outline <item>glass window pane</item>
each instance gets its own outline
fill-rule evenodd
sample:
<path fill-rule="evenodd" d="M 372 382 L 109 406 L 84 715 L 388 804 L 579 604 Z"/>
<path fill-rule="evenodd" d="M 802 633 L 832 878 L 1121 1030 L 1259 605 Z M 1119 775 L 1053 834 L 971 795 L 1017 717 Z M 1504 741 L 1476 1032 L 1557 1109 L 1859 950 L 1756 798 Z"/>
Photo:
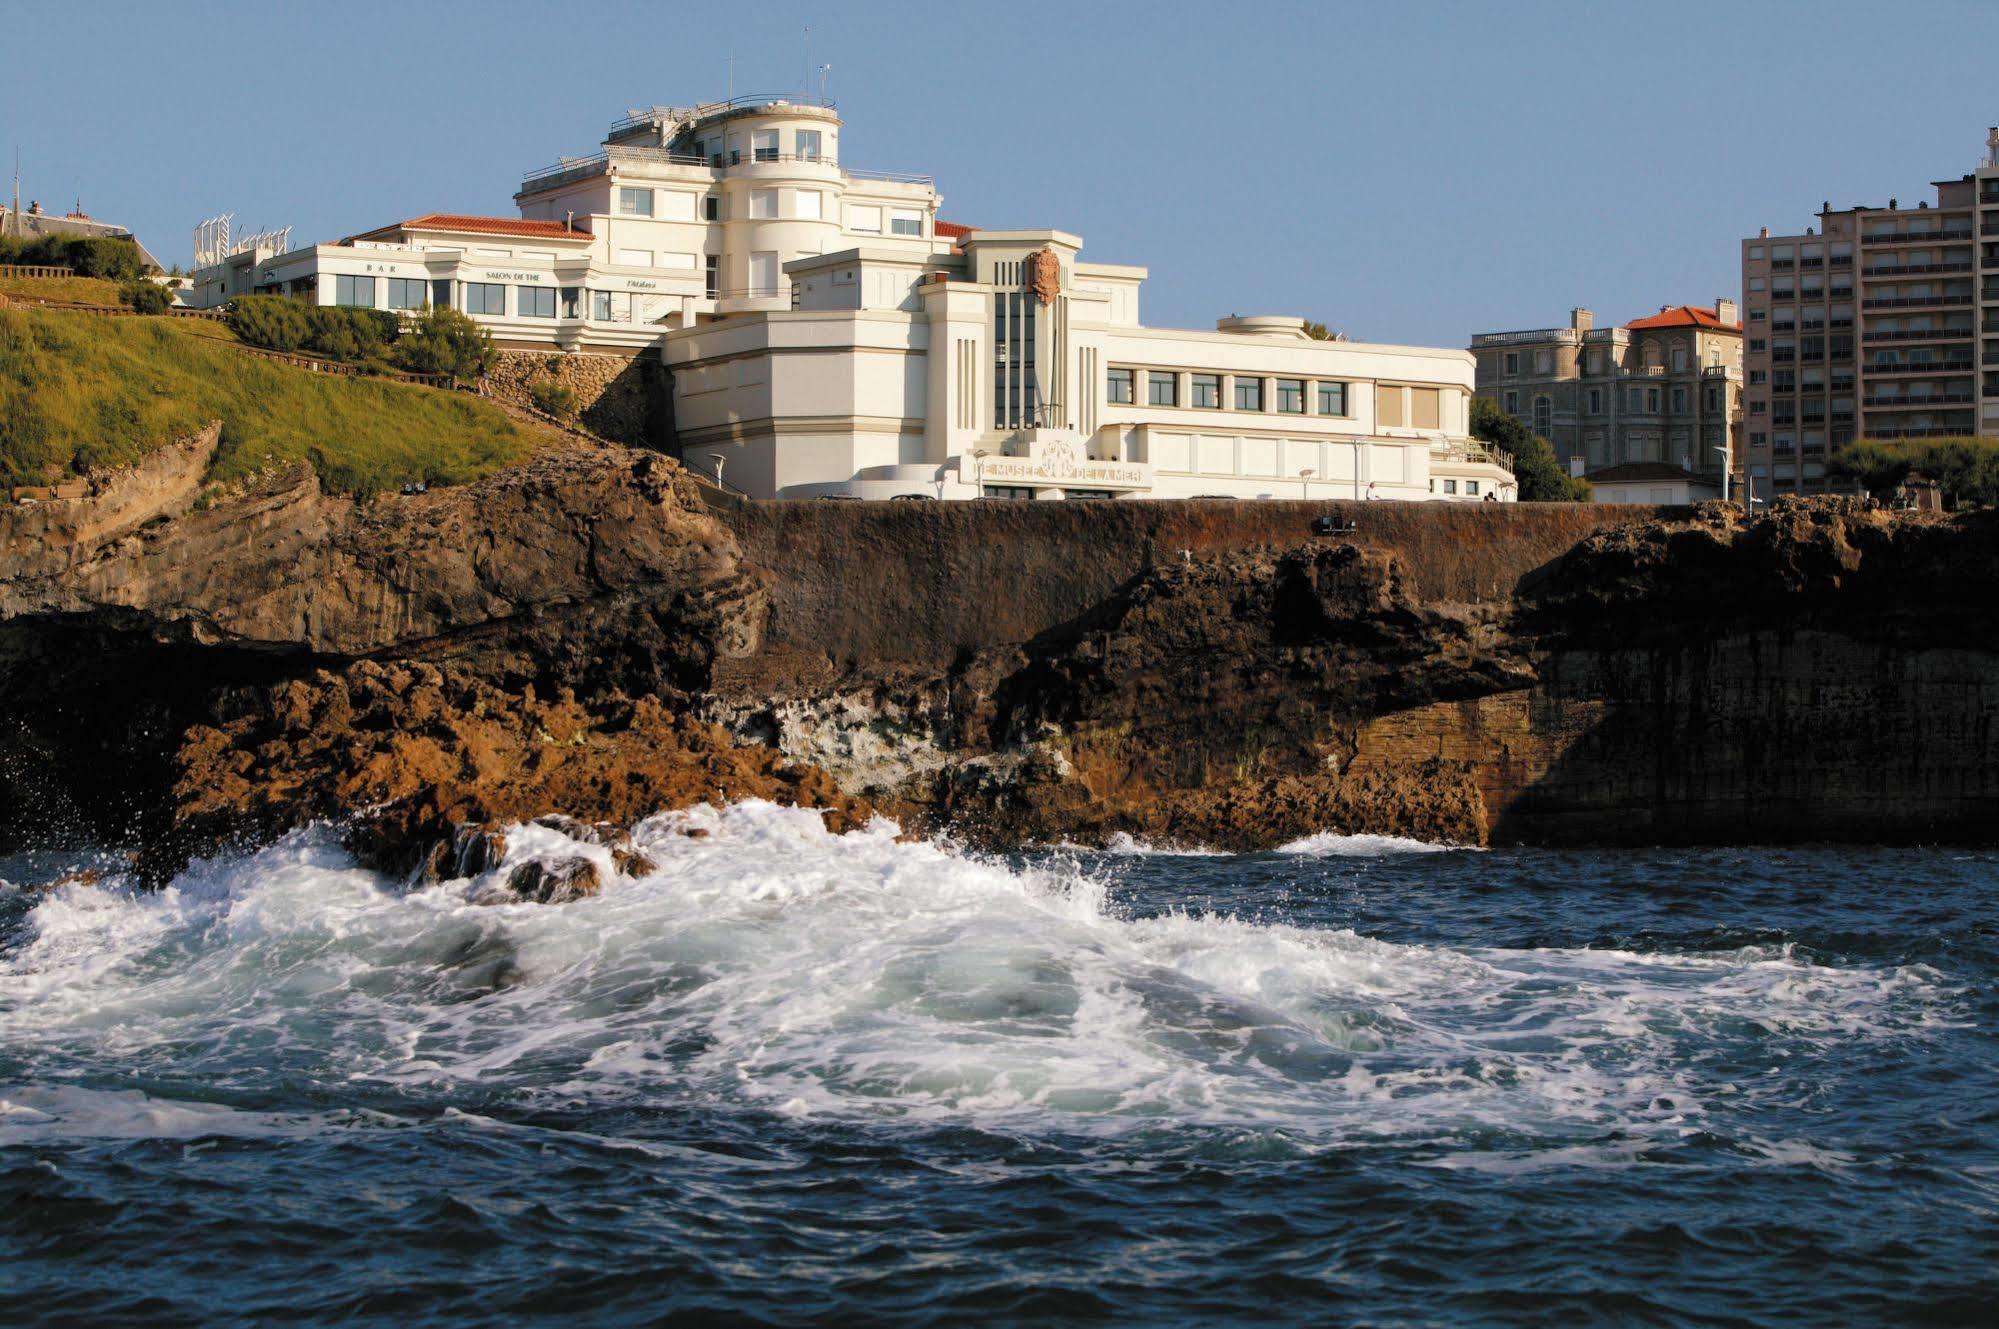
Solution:
<path fill-rule="evenodd" d="M 1157 406 L 1173 406 L 1177 404 L 1177 374 L 1170 372 L 1153 371 L 1148 374 L 1148 403 Z"/>

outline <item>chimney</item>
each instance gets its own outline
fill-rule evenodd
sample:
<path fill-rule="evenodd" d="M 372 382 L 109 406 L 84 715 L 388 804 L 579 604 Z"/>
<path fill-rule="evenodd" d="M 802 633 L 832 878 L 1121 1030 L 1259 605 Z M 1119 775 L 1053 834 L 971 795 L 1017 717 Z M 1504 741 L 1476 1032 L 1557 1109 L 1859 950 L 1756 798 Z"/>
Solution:
<path fill-rule="evenodd" d="M 1759 238 L 1768 239 L 1770 234 L 1768 226 L 1764 226 L 1759 229 Z"/>
<path fill-rule="evenodd" d="M 1726 324 L 1734 324 L 1739 322 L 1739 313 L 1737 303 L 1733 299 L 1725 297 L 1718 297 L 1715 303 L 1716 316 L 1719 321 Z"/>
<path fill-rule="evenodd" d="M 1989 166 L 1999 166 L 1999 127 L 1990 127 L 1988 131 L 1986 142 L 1988 153 L 1985 164 Z"/>
<path fill-rule="evenodd" d="M 1581 332 L 1587 332 L 1593 329 L 1594 323 L 1593 313 L 1589 308 L 1578 307 L 1571 310 L 1571 329 Z"/>

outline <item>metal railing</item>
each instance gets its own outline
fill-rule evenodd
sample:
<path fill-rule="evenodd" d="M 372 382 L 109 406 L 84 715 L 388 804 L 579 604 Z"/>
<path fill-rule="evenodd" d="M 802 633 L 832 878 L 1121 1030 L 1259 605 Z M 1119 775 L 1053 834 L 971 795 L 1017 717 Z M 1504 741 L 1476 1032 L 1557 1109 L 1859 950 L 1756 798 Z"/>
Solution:
<path fill-rule="evenodd" d="M 1970 240 L 1974 231 L 1967 227 L 1945 230 L 1922 232 L 1905 232 L 1870 234 L 1863 238 L 1868 247 L 1883 244 L 1894 244 Z"/>
<path fill-rule="evenodd" d="M 1968 358 L 1945 361 L 1869 363 L 1866 367 L 1866 374 L 1960 374 L 1974 372 L 1974 362 Z"/>
<path fill-rule="evenodd" d="M 1936 306 L 1960 306 L 1973 304 L 1973 297 L 1969 294 L 1865 298 L 1860 304 L 1863 310 Z"/>
<path fill-rule="evenodd" d="M 644 108 L 628 108 L 627 115 L 613 123 L 610 132 L 616 134 L 652 124 L 675 123 L 697 120 L 739 109 L 766 106 L 799 106 L 833 110 L 837 104 L 830 98 L 795 92 L 791 93 L 754 93 L 735 96 L 719 101 L 698 103 L 690 107 L 656 106 Z"/>
<path fill-rule="evenodd" d="M 826 154 L 765 153 L 746 156 L 739 152 L 707 156 L 672 152 L 663 148 L 615 144 L 604 151 L 587 157 L 561 159 L 555 164 L 524 175 L 519 193 L 535 192 L 606 173 L 613 165 L 624 164 L 685 167 L 718 174 L 764 166 L 810 164 L 835 170 L 852 179 L 935 187 L 934 176 L 924 173 L 877 171 L 842 168 L 836 158 Z"/>
<path fill-rule="evenodd" d="M 1862 268 L 1862 276 L 1869 278 L 1878 278 L 1946 272 L 1970 272 L 1974 265 L 1967 261 L 1923 264 L 1907 264 Z"/>
<path fill-rule="evenodd" d="M 1969 404 L 1977 400 L 1974 393 L 1945 393 L 1922 396 L 1878 396 L 1862 398 L 1862 405 L 1869 408 L 1917 409 L 1932 405 Z"/>
<path fill-rule="evenodd" d="M 1862 343 L 1892 341 L 1949 340 L 1969 338 L 1975 332 L 1970 326 L 1958 328 L 1889 330 L 1867 331 L 1862 334 Z"/>

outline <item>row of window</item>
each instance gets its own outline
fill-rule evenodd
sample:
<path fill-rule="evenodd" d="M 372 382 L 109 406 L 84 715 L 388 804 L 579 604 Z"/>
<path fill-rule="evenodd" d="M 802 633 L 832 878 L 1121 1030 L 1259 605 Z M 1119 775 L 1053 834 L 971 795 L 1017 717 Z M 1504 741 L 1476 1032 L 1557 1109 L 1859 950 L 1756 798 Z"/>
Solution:
<path fill-rule="evenodd" d="M 1627 413 L 1659 413 L 1662 401 L 1670 402 L 1670 413 L 1683 414 L 1689 410 L 1690 394 L 1687 387 L 1675 387 L 1662 399 L 1662 388 L 1630 386 L 1625 389 L 1625 409 Z M 1535 396 L 1533 403 L 1533 426 L 1544 435 L 1553 424 L 1553 400 L 1545 394 Z M 1599 388 L 1589 388 L 1584 395 L 1584 416 L 1598 416 L 1605 414 L 1606 390 Z M 1720 386 L 1707 389 L 1706 407 L 1711 413 L 1723 410 L 1724 394 Z M 1520 416 L 1520 392 L 1509 391 L 1502 394 L 1502 405 L 1508 414 Z"/>
<path fill-rule="evenodd" d="M 1768 257 L 1774 262 L 1791 262 L 1801 256 L 1806 260 L 1819 259 L 1829 256 L 1836 261 L 1842 259 L 1851 260 L 1854 249 L 1852 241 L 1832 241 L 1828 247 L 1820 242 L 1807 243 L 1795 248 L 1792 244 L 1780 244 L 1768 247 Z M 1747 261 L 1762 262 L 1766 256 L 1766 247 L 1761 245 L 1750 245 L 1746 252 Z"/>
<path fill-rule="evenodd" d="M 1646 368 L 1663 368 L 1668 362 L 1673 372 L 1688 372 L 1692 363 L 1692 354 L 1687 347 L 1673 347 L 1669 356 L 1661 356 L 1656 345 L 1646 345 L 1643 352 L 1643 360 Z M 1533 353 L 1533 372 L 1540 377 L 1554 373 L 1552 351 L 1536 349 Z M 1608 353 L 1601 349 L 1591 349 L 1587 361 L 1590 374 L 1599 375 L 1608 373 L 1610 364 Z M 1521 352 L 1505 352 L 1503 359 L 1503 374 L 1516 378 L 1521 372 Z M 1720 351 L 1710 352 L 1710 364 L 1720 365 Z"/>
<path fill-rule="evenodd" d="M 825 193 L 808 189 L 781 190 L 772 188 L 751 190 L 745 195 L 748 220 L 776 220 L 782 217 L 794 220 L 819 221 L 825 219 Z M 694 195 L 685 191 L 657 190 L 648 187 L 620 186 L 617 191 L 616 208 L 622 216 L 677 221 L 695 221 Z M 847 209 L 847 230 L 859 234 L 882 234 L 885 220 L 890 235 L 918 237 L 924 235 L 924 212 L 920 209 L 886 208 L 876 205 L 850 204 Z M 703 196 L 700 207 L 702 220 L 723 220 L 720 195 Z M 791 201 L 789 213 L 780 213 L 782 197 L 788 195 Z"/>
<path fill-rule="evenodd" d="M 744 145 L 743 136 L 739 133 L 732 135 L 717 132 L 713 137 L 695 140 L 695 155 L 705 157 L 712 168 L 741 164 Z M 748 146 L 752 160 L 759 163 L 781 160 L 782 131 L 775 129 L 751 131 Z M 792 133 L 792 155 L 795 159 L 816 162 L 822 159 L 822 131 L 795 128 Z"/>
<path fill-rule="evenodd" d="M 1238 375 L 1229 376 L 1234 410 L 1264 412 L 1266 381 L 1272 384 L 1272 404 L 1277 413 L 1302 415 L 1307 413 L 1308 385 L 1315 391 L 1317 416 L 1349 417 L 1348 384 L 1344 382 Z M 1194 372 L 1187 374 L 1187 406 L 1220 410 L 1223 399 L 1223 374 Z M 1181 374 L 1177 371 L 1144 371 L 1148 406 L 1180 406 Z M 1135 404 L 1137 369 L 1115 366 L 1106 371 L 1106 400 L 1112 404 Z"/>

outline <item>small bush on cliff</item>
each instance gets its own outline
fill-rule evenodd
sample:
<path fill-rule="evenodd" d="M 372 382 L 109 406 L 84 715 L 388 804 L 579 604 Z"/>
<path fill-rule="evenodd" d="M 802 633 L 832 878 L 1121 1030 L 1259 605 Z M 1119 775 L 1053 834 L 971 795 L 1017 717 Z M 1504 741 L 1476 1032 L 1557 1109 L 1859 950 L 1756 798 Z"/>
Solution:
<path fill-rule="evenodd" d="M 1920 472 L 1936 482 L 1945 504 L 1952 508 L 1999 505 L 1999 440 L 1974 437 L 1961 437 L 1892 443 L 1862 438 L 1833 451 L 1827 466 L 1832 476 L 1856 481 L 1877 498 L 1887 499 L 1911 472 Z"/>
<path fill-rule="evenodd" d="M 270 350 L 307 353 L 338 361 L 363 363 L 382 360 L 400 331 L 400 319 L 393 312 L 338 306 L 323 306 L 280 295 L 252 295 L 235 298 L 229 307 L 229 325 L 244 342 Z"/>
<path fill-rule="evenodd" d="M 167 289 L 153 282 L 140 280 L 125 284 L 120 291 L 121 301 L 141 314 L 157 315 L 165 313 L 172 303 L 172 297 Z"/>
<path fill-rule="evenodd" d="M 554 379 L 536 379 L 528 387 L 529 398 L 536 409 L 557 419 L 567 422 L 574 418 L 577 410 L 577 397 L 573 388 Z"/>
<path fill-rule="evenodd" d="M 311 330 L 303 303 L 285 296 L 240 296 L 230 304 L 227 313 L 228 325 L 240 339 L 251 345 L 279 352 L 295 352 L 302 348 Z"/>
<path fill-rule="evenodd" d="M 404 330 L 391 350 L 392 363 L 409 372 L 428 374 L 450 374 L 460 378 L 475 378 L 484 372 L 494 353 L 491 335 L 467 315 L 448 307 L 423 310 Z"/>
<path fill-rule="evenodd" d="M 1471 435 L 1511 458 L 1521 501 L 1587 501 L 1590 494 L 1588 485 L 1564 473 L 1550 443 L 1488 398 L 1474 397 L 1471 404 L 1470 425 Z"/>
<path fill-rule="evenodd" d="M 122 282 L 139 278 L 148 269 L 135 240 L 105 236 L 57 235 L 26 237 L 0 237 L 0 264 L 34 266 L 68 266 L 77 277 L 96 278 Z"/>
<path fill-rule="evenodd" d="M 367 495 L 419 480 L 432 484 L 463 483 L 526 457 L 535 437 L 494 407 L 467 395 L 373 379 L 318 374 L 243 354 L 212 335 L 213 325 L 162 320 L 117 319 L 0 309 L 0 484 L 41 483 L 47 477 L 130 463 L 219 417 L 224 433 L 209 478 L 224 483 L 268 467 L 306 460 L 332 491 Z"/>

